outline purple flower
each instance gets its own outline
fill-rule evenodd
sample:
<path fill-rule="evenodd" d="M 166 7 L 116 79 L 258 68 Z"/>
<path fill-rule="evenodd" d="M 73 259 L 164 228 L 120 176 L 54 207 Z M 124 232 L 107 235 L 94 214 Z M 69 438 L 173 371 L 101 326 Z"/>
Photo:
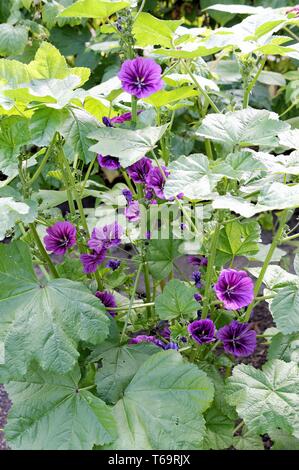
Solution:
<path fill-rule="evenodd" d="M 133 201 L 127 206 L 129 207 L 126 207 L 124 212 L 127 219 L 131 222 L 135 222 L 139 220 L 140 218 L 140 207 L 138 201 Z"/>
<path fill-rule="evenodd" d="M 129 189 L 124 189 L 122 192 L 123 196 L 125 197 L 128 204 L 131 202 L 132 202 L 133 198 L 132 193 Z"/>
<path fill-rule="evenodd" d="M 192 278 L 195 284 L 196 289 L 201 287 L 201 275 L 200 271 L 194 271 L 192 274 Z"/>
<path fill-rule="evenodd" d="M 208 261 L 206 257 L 202 256 L 193 256 L 193 255 L 188 257 L 188 262 L 193 265 L 196 266 L 206 266 Z"/>
<path fill-rule="evenodd" d="M 214 341 L 215 327 L 215 326 L 212 320 L 208 319 L 205 319 L 201 320 L 196 320 L 189 324 L 188 327 L 188 331 L 192 337 L 196 342 L 200 344 L 209 343 Z"/>
<path fill-rule="evenodd" d="M 220 274 L 217 282 L 214 287 L 216 294 L 217 298 L 223 302 L 225 309 L 230 309 L 235 310 L 249 305 L 252 301 L 254 297 L 254 288 L 253 283 L 251 279 L 245 271 L 239 271 L 232 269 L 224 269 Z"/>
<path fill-rule="evenodd" d="M 135 183 L 145 184 L 146 182 L 146 178 L 148 174 L 152 167 L 152 160 L 146 157 L 144 157 L 138 161 L 127 168 L 127 172 L 130 177 L 134 182 Z"/>
<path fill-rule="evenodd" d="M 87 253 L 81 254 L 80 258 L 81 262 L 83 265 L 83 269 L 84 273 L 88 274 L 96 272 L 97 269 L 100 264 L 104 261 L 106 254 L 106 248 L 102 246 L 102 250 L 98 252 L 94 252 L 90 254 Z"/>
<path fill-rule="evenodd" d="M 155 334 L 157 334 L 162 337 L 168 340 L 170 340 L 171 331 L 170 330 L 168 321 L 160 321 L 154 331 L 155 331 Z"/>
<path fill-rule="evenodd" d="M 46 230 L 48 235 L 44 236 L 44 241 L 47 251 L 54 253 L 58 255 L 62 255 L 66 253 L 67 249 L 71 248 L 72 246 L 76 244 L 76 229 L 70 222 L 66 221 L 61 222 L 57 222 Z"/>
<path fill-rule="evenodd" d="M 117 306 L 117 304 L 114 295 L 107 291 L 97 291 L 95 294 L 97 298 L 99 298 L 105 307 L 112 308 L 116 308 Z M 109 310 L 109 314 L 112 316 L 115 316 L 116 312 L 112 310 Z"/>
<path fill-rule="evenodd" d="M 147 188 L 147 190 L 152 190 L 155 192 L 156 196 L 160 198 L 161 199 L 165 199 L 165 196 L 163 191 L 165 183 L 165 179 L 159 167 L 152 167 L 149 172 L 146 178 Z M 170 174 L 166 167 L 162 166 L 163 171 L 166 177 Z"/>
<path fill-rule="evenodd" d="M 104 116 L 102 119 L 103 124 L 107 127 L 113 127 L 111 121 L 111 119 L 107 117 Z"/>
<path fill-rule="evenodd" d="M 202 298 L 202 295 L 198 293 L 196 293 L 194 294 L 194 298 L 197 302 L 201 302 Z"/>
<path fill-rule="evenodd" d="M 146 231 L 146 239 L 149 240 L 151 239 L 151 233 L 148 229 L 148 231 Z"/>
<path fill-rule="evenodd" d="M 111 224 L 100 227 L 102 228 L 96 227 L 94 228 L 90 239 L 88 242 L 88 247 L 96 252 L 101 252 L 103 248 L 107 249 L 120 244 L 121 242 L 121 237 L 123 233 L 123 230 L 121 226 L 115 222 Z"/>
<path fill-rule="evenodd" d="M 121 81 L 123 89 L 130 94 L 138 98 L 143 98 L 147 97 L 161 89 L 163 86 L 163 82 L 161 78 L 162 69 L 155 61 L 149 58 L 138 57 L 131 60 L 126 60 L 122 65 L 118 77 Z"/>
<path fill-rule="evenodd" d="M 217 338 L 222 341 L 224 346 L 224 350 L 228 353 L 230 353 L 237 357 L 243 357 L 251 355 L 254 351 L 256 347 L 256 332 L 252 329 L 248 323 L 241 323 L 235 320 L 234 320 L 228 325 L 226 325 L 219 330 L 217 334 Z"/>
<path fill-rule="evenodd" d="M 298 5 L 294 6 L 294 7 L 287 10 L 287 14 L 290 13 L 294 13 L 296 16 L 297 18 L 299 15 L 299 5 Z"/>
<path fill-rule="evenodd" d="M 179 347 L 177 343 L 173 342 L 169 342 L 164 348 L 166 350 L 172 349 L 175 350 L 179 350 Z"/>
<path fill-rule="evenodd" d="M 120 168 L 121 166 L 118 158 L 109 155 L 105 156 L 98 154 L 97 157 L 98 162 L 101 167 L 104 168 L 111 170 L 116 170 Z"/>
<path fill-rule="evenodd" d="M 135 337 L 130 339 L 129 343 L 132 344 L 138 344 L 143 342 L 150 343 L 154 344 L 164 349 L 164 344 L 158 339 L 153 336 L 143 335 L 139 335 Z"/>
<path fill-rule="evenodd" d="M 107 264 L 106 263 L 106 267 L 112 269 L 112 271 L 114 271 L 118 269 L 121 263 L 119 260 L 111 260 L 113 259 L 109 260 Z"/>

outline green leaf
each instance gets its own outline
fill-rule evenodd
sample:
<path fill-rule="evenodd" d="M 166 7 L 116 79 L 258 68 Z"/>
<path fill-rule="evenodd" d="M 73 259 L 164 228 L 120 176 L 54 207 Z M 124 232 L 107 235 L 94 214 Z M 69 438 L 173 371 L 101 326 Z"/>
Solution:
<path fill-rule="evenodd" d="M 288 124 L 280 121 L 277 114 L 270 111 L 247 108 L 240 111 L 232 112 L 225 114 L 209 114 L 203 119 L 202 124 L 196 132 L 196 135 L 218 142 L 229 148 L 239 145 L 244 147 L 254 145 L 264 146 L 268 145 L 272 147 L 278 143 L 277 135 L 288 128 Z"/>
<path fill-rule="evenodd" d="M 23 221 L 27 223 L 34 221 L 35 217 L 34 211 L 30 214 L 31 210 L 30 206 L 23 202 L 19 202 L 15 201 L 12 197 L 0 197 L 0 218 L 1 222 L 0 229 L 0 241 L 4 239 L 7 231 L 13 228 L 18 221 Z"/>
<path fill-rule="evenodd" d="M 28 33 L 27 28 L 21 25 L 14 26 L 10 24 L 6 23 L 7 24 L 0 24 L 0 56 L 10 56 L 22 54 L 26 45 L 28 38 Z"/>
<path fill-rule="evenodd" d="M 173 239 L 166 240 L 162 239 L 163 240 L 150 240 L 147 254 L 147 258 L 150 271 L 151 275 L 157 280 L 161 280 L 165 278 L 169 275 L 173 268 L 173 264 L 176 258 L 180 257 L 179 248 L 181 244 L 181 240 L 177 240 Z"/>
<path fill-rule="evenodd" d="M 187 74 L 174 73 L 170 73 L 163 77 L 164 81 L 171 86 L 180 86 L 184 84 L 189 83 L 193 84 L 193 81 L 191 77 Z M 219 87 L 217 85 L 213 80 L 209 79 L 197 74 L 193 74 L 193 75 L 202 88 L 210 90 L 219 91 Z"/>
<path fill-rule="evenodd" d="M 194 287 L 190 287 L 180 280 L 174 279 L 168 282 L 163 291 L 163 293 L 156 297 L 155 304 L 156 311 L 160 319 L 164 320 L 168 320 L 176 318 L 187 319 L 193 319 L 196 317 L 196 313 L 198 309 L 198 303 L 194 300 L 194 295 L 197 291 Z"/>
<path fill-rule="evenodd" d="M 69 115 L 66 110 L 59 110 L 45 107 L 41 107 L 36 110 L 30 120 L 30 124 L 31 138 L 32 143 L 40 147 L 48 146 L 57 130 L 60 130 L 65 120 Z"/>
<path fill-rule="evenodd" d="M 181 192 L 183 192 L 185 197 L 187 197 L 192 200 L 199 199 L 205 199 L 210 196 L 217 183 L 222 177 L 222 175 L 215 175 L 209 168 L 209 162 L 206 156 L 202 154 L 192 154 L 188 156 L 183 155 L 169 165 L 170 174 L 165 184 L 164 191 L 166 198 L 173 196 L 175 196 Z"/>
<path fill-rule="evenodd" d="M 280 209 L 284 209 L 289 208 L 298 207 L 299 195 L 299 184 L 289 185 L 284 184 L 279 182 L 274 182 L 264 189 L 262 190 L 260 195 L 258 198 L 258 205 L 267 206 L 269 210 Z"/>
<path fill-rule="evenodd" d="M 58 109 L 65 107 L 71 100 L 76 95 L 73 90 L 79 86 L 80 80 L 78 76 L 74 75 L 70 75 L 63 79 L 44 79 L 32 80 L 29 85 L 29 92 L 33 97 L 33 102 L 36 98 L 35 97 L 41 98 L 45 98 L 44 104 L 46 106 Z"/>
<path fill-rule="evenodd" d="M 218 245 L 217 248 L 217 261 L 220 265 L 224 265 L 224 264 L 237 256 L 249 256 L 258 252 L 258 243 L 260 240 L 261 230 L 257 221 L 244 221 L 242 222 L 236 221 L 225 224 L 225 225 L 220 232 Z"/>
<path fill-rule="evenodd" d="M 9 176 L 14 174 L 18 167 L 18 161 L 17 157 L 19 154 L 21 146 L 22 146 L 28 143 L 30 139 L 30 135 L 28 125 L 28 120 L 25 118 L 17 116 L 10 116 L 0 120 L 0 169 L 5 175 Z"/>
<path fill-rule="evenodd" d="M 204 431 L 204 421 L 202 414 L 209 406 L 213 397 L 213 385 L 204 372 L 198 369 L 195 365 L 185 362 L 179 353 L 174 351 L 162 351 L 152 356 L 140 367 L 135 376 L 124 392 L 124 397 L 114 406 L 113 411 L 119 430 L 117 441 L 110 445 L 112 449 L 124 449 L 128 450 L 141 449 L 169 450 L 174 449 L 198 449 L 203 439 Z"/>
<path fill-rule="evenodd" d="M 90 69 L 83 67 L 68 67 L 66 60 L 60 53 L 59 50 L 49 43 L 43 42 L 36 53 L 34 61 L 30 62 L 27 67 L 31 79 L 47 79 L 51 78 L 56 79 L 63 79 L 70 75 L 74 75 L 80 77 L 80 86 L 88 80 L 90 73 Z"/>
<path fill-rule="evenodd" d="M 68 17 L 91 18 L 107 18 L 118 11 L 119 11 L 130 6 L 130 1 L 121 1 L 113 0 L 109 1 L 93 0 L 79 0 L 62 11 L 59 15 L 61 17 Z"/>
<path fill-rule="evenodd" d="M 299 331 L 299 286 L 295 285 L 290 285 L 286 287 L 281 289 L 280 289 L 272 301 L 270 307 L 270 309 L 277 327 L 282 333 L 287 334 L 297 332 Z"/>
<path fill-rule="evenodd" d="M 266 171 L 276 174 L 288 174 L 299 175 L 299 151 L 295 151 L 290 154 L 286 155 L 274 155 L 261 152 L 256 153 L 254 157 L 261 162 L 264 167 L 268 170 Z"/>
<path fill-rule="evenodd" d="M 233 440 L 234 420 L 230 420 L 227 416 L 223 415 L 220 409 L 214 406 L 208 410 L 205 415 L 206 425 L 206 430 L 203 443 L 203 450 L 211 450 L 209 449 L 217 450 L 226 449 L 231 447 Z"/>
<path fill-rule="evenodd" d="M 285 147 L 299 150 L 299 129 L 290 129 L 280 133 L 278 137 L 279 137 L 279 144 Z"/>
<path fill-rule="evenodd" d="M 69 107 L 68 110 L 68 117 L 64 122 L 60 131 L 66 140 L 65 145 L 65 150 L 70 159 L 79 158 L 86 163 L 90 162 L 95 158 L 95 153 L 91 149 L 91 145 L 93 141 L 90 137 L 91 132 L 95 133 L 98 126 L 98 122 L 93 116 L 83 109 Z"/>
<path fill-rule="evenodd" d="M 250 365 L 239 365 L 234 368 L 232 377 L 228 378 L 226 393 L 227 399 L 230 404 L 235 405 L 239 415 L 244 421 L 250 431 L 260 434 L 269 433 L 271 436 L 271 431 L 279 429 L 293 433 L 298 426 L 298 421 L 299 403 L 298 399 L 299 387 L 299 377 L 297 364 L 292 362 L 288 363 L 280 360 L 275 360 L 265 364 L 262 370 L 256 369 Z"/>
<path fill-rule="evenodd" d="M 264 450 L 264 446 L 260 435 L 247 432 L 244 433 L 244 435 L 242 431 L 242 435 L 233 437 L 233 444 L 236 450 Z"/>
<path fill-rule="evenodd" d="M 275 430 L 277 431 L 271 433 L 271 441 L 273 441 L 273 445 L 270 450 L 288 450 L 286 451 L 295 450 L 299 450 L 299 439 L 297 439 L 288 433 L 279 430 Z"/>
<path fill-rule="evenodd" d="M 13 403 L 5 430 L 5 435 L 10 447 L 19 450 L 91 450 L 94 444 L 101 445 L 109 443 L 115 439 L 116 433 L 116 426 L 110 408 L 101 400 L 87 390 L 80 389 L 78 385 L 80 377 L 79 367 L 77 367 L 67 375 L 52 374 L 35 367 L 33 371 L 28 372 L 26 376 L 11 382 L 6 386 Z"/>
<path fill-rule="evenodd" d="M 155 354 L 161 350 L 155 345 L 145 343 L 126 345 L 120 345 L 116 342 L 110 341 L 105 341 L 102 345 L 98 346 L 93 352 L 90 360 L 97 361 L 101 360 L 103 366 L 97 370 L 95 381 L 97 385 L 97 391 L 100 398 L 109 403 L 116 403 L 122 396 L 124 390 L 128 385 L 140 367 L 150 355 Z"/>
<path fill-rule="evenodd" d="M 299 364 L 299 333 L 290 334 L 288 335 L 284 335 L 281 333 L 277 333 L 271 339 L 270 348 L 269 346 L 268 356 L 269 360 L 276 359 L 281 359 L 287 362 L 293 361 Z"/>
<path fill-rule="evenodd" d="M 198 95 L 198 91 L 194 90 L 193 87 L 188 86 L 183 87 L 168 91 L 166 90 L 161 90 L 153 94 L 149 97 L 143 100 L 144 101 L 158 108 L 164 106 L 168 105 L 187 98 Z"/>
<path fill-rule="evenodd" d="M 90 134 L 89 137 L 98 141 L 98 143 L 92 146 L 89 150 L 106 155 L 110 155 L 118 157 L 122 166 L 126 167 L 131 165 L 143 157 L 148 152 L 153 149 L 166 130 L 168 125 L 167 124 L 159 127 L 150 127 L 134 130 L 130 130 L 118 128 L 100 128 Z"/>
<path fill-rule="evenodd" d="M 248 15 L 260 13 L 264 12 L 266 10 L 262 7 L 255 7 L 247 5 L 238 4 L 236 5 L 233 3 L 228 4 L 224 1 L 223 4 L 213 4 L 203 8 L 209 10 L 213 10 L 230 13 L 233 14 L 243 14 Z M 208 3 L 209 2 L 205 1 L 204 4 Z"/>
<path fill-rule="evenodd" d="M 139 15 L 133 25 L 133 29 L 132 31 L 135 38 L 138 46 L 143 47 L 151 45 L 159 45 L 165 47 L 171 47 L 174 34 L 175 30 L 182 24 L 183 20 L 177 20 L 173 21 L 169 20 L 161 20 L 155 17 L 148 13 L 143 12 L 139 14 Z"/>
<path fill-rule="evenodd" d="M 31 361 L 36 360 L 43 369 L 59 373 L 65 373 L 73 368 L 79 355 L 77 348 L 79 341 L 97 344 L 103 341 L 108 335 L 109 319 L 104 313 L 104 308 L 97 298 L 82 284 L 65 279 L 57 279 L 44 283 L 38 280 L 33 270 L 30 252 L 25 242 L 18 241 L 6 246 L 0 246 L 0 283 L 1 287 L 0 296 L 0 324 L 7 332 L 5 343 L 6 364 L 8 368 L 20 373 L 25 373 Z"/>

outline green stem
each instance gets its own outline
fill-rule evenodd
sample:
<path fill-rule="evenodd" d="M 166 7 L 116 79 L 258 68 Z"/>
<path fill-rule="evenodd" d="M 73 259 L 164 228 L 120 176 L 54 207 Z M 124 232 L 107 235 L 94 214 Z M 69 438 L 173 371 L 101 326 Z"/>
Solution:
<path fill-rule="evenodd" d="M 213 153 L 212 149 L 211 142 L 209 139 L 205 139 L 205 147 L 207 155 L 209 159 L 209 160 L 213 160 Z"/>
<path fill-rule="evenodd" d="M 29 224 L 31 231 L 33 237 L 42 257 L 49 268 L 51 273 L 54 278 L 59 278 L 58 272 L 57 271 L 50 257 L 46 251 L 42 243 L 38 234 L 34 223 L 30 223 L 32 224 Z"/>
<path fill-rule="evenodd" d="M 150 318 L 151 316 L 152 311 L 151 306 L 151 296 L 150 277 L 149 270 L 147 261 L 144 261 L 143 266 L 143 270 L 145 286 L 146 296 L 147 304 L 148 304 L 146 308 L 147 312 L 147 317 Z"/>
<path fill-rule="evenodd" d="M 298 37 L 295 33 L 294 34 L 292 30 L 287 27 L 282 28 L 285 29 L 286 32 L 294 39 L 298 42 L 299 42 L 299 35 Z"/>
<path fill-rule="evenodd" d="M 267 59 L 267 57 L 265 57 L 261 62 L 256 74 L 244 92 L 243 103 L 243 108 L 247 108 L 248 107 L 250 94 L 256 83 L 263 69 Z"/>
<path fill-rule="evenodd" d="M 208 94 L 201 86 L 193 74 L 185 61 L 182 61 L 184 67 L 187 72 L 192 80 L 197 89 L 199 90 L 208 102 L 212 108 L 216 113 L 220 113 L 220 111 Z"/>
<path fill-rule="evenodd" d="M 132 305 L 132 310 L 135 309 L 150 307 L 154 306 L 155 304 L 154 302 L 150 302 L 148 303 L 143 303 Z M 114 308 L 115 307 L 107 307 L 106 310 L 111 310 L 117 312 L 119 312 L 127 310 L 129 307 L 130 305 L 131 304 L 123 306 Z"/>
<path fill-rule="evenodd" d="M 81 190 L 81 192 L 80 196 L 82 197 L 84 191 L 89 177 L 91 173 L 93 167 L 97 157 L 94 157 L 94 158 L 90 163 L 87 170 L 83 183 Z"/>
<path fill-rule="evenodd" d="M 44 157 L 41 163 L 29 181 L 28 184 L 30 187 L 36 181 L 42 172 L 46 165 L 48 160 L 52 153 L 56 143 L 57 137 L 57 133 L 56 131 L 51 142 L 47 149 Z"/>
<path fill-rule="evenodd" d="M 282 240 L 282 243 L 286 243 L 291 240 L 295 239 L 299 237 L 299 233 L 292 235 L 287 237 Z"/>
<path fill-rule="evenodd" d="M 205 285 L 204 298 L 202 315 L 202 319 L 207 318 L 209 308 L 210 292 L 214 268 L 217 249 L 217 246 L 221 225 L 218 221 L 212 236 L 211 246 L 211 250 L 209 258 L 208 263 L 205 281 Z"/>
<path fill-rule="evenodd" d="M 131 100 L 131 106 L 132 120 L 131 118 L 132 127 L 135 128 L 137 123 L 137 99 L 136 97 L 132 95 Z"/>
<path fill-rule="evenodd" d="M 121 172 L 125 180 L 127 185 L 132 193 L 135 195 L 136 195 L 136 192 L 132 184 L 130 179 L 127 174 L 125 170 L 121 169 Z"/>
<path fill-rule="evenodd" d="M 246 313 L 244 321 L 247 322 L 250 318 L 251 313 L 253 309 L 254 305 L 262 284 L 267 269 L 272 258 L 274 252 L 281 239 L 283 232 L 288 216 L 288 210 L 284 210 L 282 214 L 280 219 L 280 223 L 277 231 L 274 237 L 266 257 L 260 273 L 256 282 L 254 290 L 254 299 L 248 307 Z"/>
<path fill-rule="evenodd" d="M 123 339 L 127 328 L 129 319 L 131 314 L 132 308 L 134 302 L 135 296 L 139 282 L 140 277 L 143 265 L 141 262 L 138 268 L 134 284 L 128 309 L 128 313 L 127 313 L 124 325 L 121 336 L 120 342 L 122 342 Z"/>

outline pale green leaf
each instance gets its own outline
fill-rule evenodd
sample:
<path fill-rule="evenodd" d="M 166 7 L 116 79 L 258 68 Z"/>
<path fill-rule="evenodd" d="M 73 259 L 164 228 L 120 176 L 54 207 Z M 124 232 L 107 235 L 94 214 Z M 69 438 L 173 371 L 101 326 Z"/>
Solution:
<path fill-rule="evenodd" d="M 196 132 L 198 136 L 213 140 L 222 144 L 229 148 L 232 148 L 237 145 L 244 147 L 252 145 L 256 145 L 263 146 L 268 145 L 272 146 L 278 143 L 277 135 L 288 128 L 287 124 L 279 120 L 278 115 L 272 112 L 250 108 L 247 108 L 240 111 L 232 112 L 225 114 L 209 114 L 203 119 L 202 124 Z"/>
<path fill-rule="evenodd" d="M 26 118 L 17 116 L 10 116 L 0 120 L 0 169 L 5 175 L 10 176 L 14 174 L 18 167 L 18 157 L 21 147 L 30 142 L 30 134 L 28 126 L 28 121 Z"/>
<path fill-rule="evenodd" d="M 166 198 L 176 195 L 183 192 L 185 197 L 192 199 L 205 199 L 210 196 L 217 183 L 223 176 L 215 174 L 209 169 L 209 162 L 206 156 L 202 154 L 193 154 L 188 156 L 182 156 L 169 165 L 170 175 L 166 180 L 164 191 Z"/>
<path fill-rule="evenodd" d="M 15 55 L 22 54 L 25 48 L 28 38 L 28 32 L 26 27 L 19 25 L 14 26 L 7 23 L 0 24 L 0 56 L 11 56 Z"/>
<path fill-rule="evenodd" d="M 278 290 L 278 292 L 272 301 L 270 305 L 270 309 L 277 327 L 281 333 L 287 334 L 299 331 L 299 286 L 293 284 Z"/>
<path fill-rule="evenodd" d="M 174 103 L 178 101 L 198 95 L 198 91 L 194 90 L 191 86 L 188 86 L 183 87 L 168 91 L 166 90 L 162 90 L 158 91 L 147 98 L 144 101 L 158 108 L 164 106 Z"/>
<path fill-rule="evenodd" d="M 174 34 L 175 30 L 182 24 L 183 20 L 161 20 L 151 15 L 150 13 L 143 12 L 139 14 L 139 15 L 133 25 L 133 29 L 132 31 L 135 38 L 138 46 L 143 47 L 151 45 L 159 45 L 165 47 L 171 47 Z"/>
<path fill-rule="evenodd" d="M 298 367 L 296 363 L 292 362 L 287 363 L 280 360 L 274 360 L 264 365 L 262 370 L 256 369 L 250 365 L 238 365 L 233 370 L 233 375 L 228 380 L 226 393 L 227 399 L 230 404 L 235 405 L 239 416 L 243 419 L 249 430 L 260 434 L 269 433 L 274 430 L 281 429 L 287 432 L 294 432 L 298 425 L 299 402 L 298 398 L 299 388 L 299 380 Z"/>
<path fill-rule="evenodd" d="M 59 15 L 61 17 L 101 18 L 106 18 L 115 13 L 121 10 L 130 6 L 130 1 L 124 1 L 112 0 L 108 1 L 96 0 L 79 0 L 62 11 Z"/>
<path fill-rule="evenodd" d="M 49 145 L 56 131 L 61 129 L 63 123 L 68 116 L 68 112 L 65 110 L 59 110 L 51 108 L 43 107 L 39 107 L 34 113 L 30 121 L 30 127 L 31 137 L 32 143 L 40 147 Z"/>
<path fill-rule="evenodd" d="M 167 124 L 159 127 L 149 127 L 135 130 L 130 130 L 118 128 L 100 128 L 89 134 L 89 137 L 98 141 L 99 142 L 89 148 L 91 151 L 99 153 L 103 155 L 110 155 L 118 157 L 122 166 L 126 167 L 131 165 L 143 157 L 148 152 L 154 148 L 156 144 L 165 132 L 167 128 Z"/>

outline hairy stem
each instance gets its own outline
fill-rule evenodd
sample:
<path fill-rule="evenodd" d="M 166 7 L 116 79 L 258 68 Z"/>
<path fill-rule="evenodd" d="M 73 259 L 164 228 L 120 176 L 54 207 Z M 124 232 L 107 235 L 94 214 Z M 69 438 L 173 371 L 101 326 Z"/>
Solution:
<path fill-rule="evenodd" d="M 266 257 L 260 273 L 256 282 L 254 290 L 254 298 L 250 305 L 248 306 L 245 317 L 245 322 L 249 321 L 251 313 L 253 309 L 254 305 L 262 284 L 267 269 L 272 258 L 273 254 L 281 239 L 283 232 L 288 216 L 288 210 L 284 210 L 281 216 L 279 226 L 277 231 L 274 237 Z"/>
<path fill-rule="evenodd" d="M 57 271 L 50 257 L 46 251 L 42 242 L 38 234 L 34 223 L 30 223 L 29 226 L 33 237 L 41 255 L 45 262 L 48 266 L 53 277 L 54 278 L 59 278 L 59 276 Z"/>
<path fill-rule="evenodd" d="M 138 268 L 134 284 L 133 289 L 131 296 L 129 305 L 128 310 L 123 328 L 120 341 L 122 342 L 123 339 L 127 328 L 129 319 L 131 314 L 132 308 L 134 302 L 135 296 L 139 282 L 140 277 L 143 266 L 143 265 L 141 262 Z"/>
<path fill-rule="evenodd" d="M 214 268 L 217 249 L 217 246 L 221 225 L 218 221 L 212 236 L 210 257 L 209 255 L 207 270 L 205 281 L 205 285 L 204 298 L 202 316 L 203 319 L 207 317 L 209 308 L 210 292 L 213 273 Z"/>
<path fill-rule="evenodd" d="M 256 83 L 263 69 L 267 59 L 267 57 L 265 57 L 261 62 L 259 67 L 254 77 L 247 87 L 244 92 L 243 103 L 243 108 L 247 108 L 248 107 L 250 94 Z"/>

